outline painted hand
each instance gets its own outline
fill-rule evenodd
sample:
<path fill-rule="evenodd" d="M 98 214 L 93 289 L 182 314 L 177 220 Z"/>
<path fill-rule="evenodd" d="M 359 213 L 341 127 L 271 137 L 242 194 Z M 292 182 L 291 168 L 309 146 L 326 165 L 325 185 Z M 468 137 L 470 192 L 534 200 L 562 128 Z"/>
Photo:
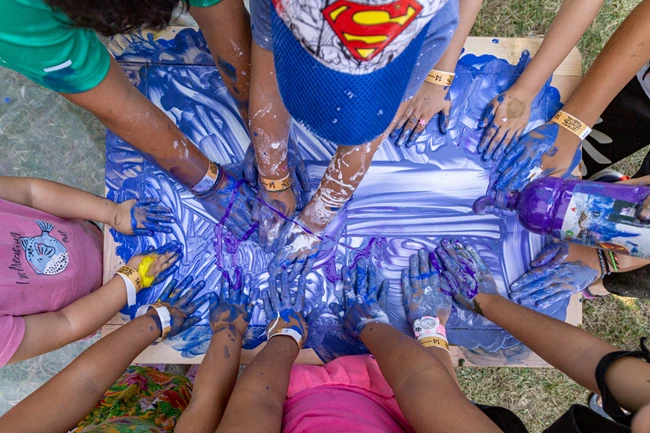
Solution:
<path fill-rule="evenodd" d="M 302 222 L 299 217 L 294 222 L 288 221 L 283 227 L 278 238 L 271 249 L 277 254 L 268 267 L 271 278 L 276 278 L 285 270 L 288 274 L 290 282 L 299 275 L 303 278 L 310 272 L 315 262 L 321 247 L 322 240 L 316 234 L 308 232 L 304 227 Z"/>
<path fill-rule="evenodd" d="M 270 253 L 275 242 L 278 238 L 283 227 L 294 214 L 296 207 L 294 193 L 289 189 L 278 192 L 270 192 L 260 188 L 256 199 L 253 206 L 252 217 L 259 225 L 259 245 L 266 253 Z"/>
<path fill-rule="evenodd" d="M 267 328 L 267 339 L 280 335 L 285 335 L 294 339 L 301 349 L 308 339 L 308 324 L 303 312 L 306 287 L 306 281 L 303 277 L 298 281 L 298 287 L 294 302 L 291 302 L 291 296 L 289 288 L 290 282 L 287 272 L 282 272 L 280 279 L 282 293 L 281 298 L 274 284 L 270 284 L 268 290 L 263 292 L 263 299 L 265 312 L 268 323 Z"/>
<path fill-rule="evenodd" d="M 134 256 L 126 264 L 139 272 L 142 281 L 143 288 L 148 288 L 164 280 L 171 275 L 177 270 L 176 262 L 182 258 L 182 252 L 183 246 L 174 240 L 156 249 L 152 247 L 146 250 L 143 254 Z"/>
<path fill-rule="evenodd" d="M 252 206 L 255 199 L 255 193 L 246 183 L 239 167 L 233 164 L 228 166 L 221 166 L 223 173 L 223 177 L 217 190 L 207 197 L 200 199 L 206 210 L 213 216 L 219 220 L 220 224 L 225 225 L 238 239 L 245 240 L 249 238 L 257 240 L 257 224 L 253 222 L 251 215 Z"/>
<path fill-rule="evenodd" d="M 475 297 L 480 293 L 494 295 L 498 294 L 496 283 L 490 271 L 473 247 L 461 244 L 458 240 L 442 240 L 440 244 L 436 249 L 436 253 L 445 269 L 441 283 L 442 290 L 452 294 L 454 300 L 464 308 L 480 313 L 479 309 L 474 301 Z"/>
<path fill-rule="evenodd" d="M 194 301 L 195 296 L 205 287 L 205 281 L 198 281 L 192 287 L 193 278 L 187 275 L 179 284 L 176 280 L 172 280 L 162 293 L 158 301 L 167 307 L 170 313 L 171 319 L 171 330 L 167 337 L 172 337 L 186 330 L 201 320 L 199 316 L 191 316 L 202 304 L 210 300 L 210 295 L 209 293 Z"/>
<path fill-rule="evenodd" d="M 135 235 L 152 236 L 154 232 L 171 233 L 172 229 L 167 225 L 174 222 L 171 209 L 161 205 L 159 198 L 149 198 L 137 199 L 128 200 L 117 205 L 115 214 L 111 225 L 115 230 L 128 235 Z"/>
<path fill-rule="evenodd" d="M 428 124 L 435 115 L 438 115 L 438 128 L 441 134 L 446 134 L 449 121 L 449 115 L 451 107 L 451 102 L 448 95 L 449 87 L 442 86 L 424 82 L 420 89 L 410 102 L 403 115 L 397 122 L 395 127 L 390 134 L 389 138 L 395 141 L 395 145 L 399 147 L 405 144 L 407 148 L 413 146 L 426 128 Z"/>
<path fill-rule="evenodd" d="M 401 281 L 407 320 L 411 326 L 418 320 L 425 316 L 437 317 L 442 325 L 445 325 L 451 313 L 451 293 L 445 293 L 441 291 L 440 268 L 436 256 L 423 249 L 410 257 L 409 269 L 402 270 Z"/>
<path fill-rule="evenodd" d="M 308 202 L 311 189 L 308 172 L 298 146 L 293 140 L 289 139 L 288 142 L 287 157 L 288 167 L 292 177 L 292 185 L 291 190 L 295 196 L 294 206 L 297 210 L 301 210 Z M 247 182 L 251 188 L 258 188 L 258 171 L 257 162 L 253 145 L 251 144 L 248 148 L 243 161 L 244 167 L 244 175 Z"/>
<path fill-rule="evenodd" d="M 252 282 L 251 276 L 247 274 L 242 278 L 242 269 L 238 266 L 234 273 L 235 282 L 232 282 L 227 272 L 223 273 L 218 283 L 219 295 L 218 299 L 215 293 L 211 293 L 209 311 L 210 311 L 209 320 L 213 332 L 228 328 L 234 327 L 242 336 L 248 325 L 254 306 L 253 302 L 259 297 L 259 290 L 251 288 Z"/>
<path fill-rule="evenodd" d="M 497 177 L 493 188 L 498 191 L 507 190 L 520 190 L 533 180 L 547 176 L 568 177 L 580 161 L 580 154 L 577 150 L 579 146 L 579 139 L 574 135 L 555 123 L 550 122 L 536 128 L 525 135 L 513 146 L 509 150 L 497 166 Z M 567 136 L 567 133 L 575 138 L 572 143 L 572 138 Z"/>
<path fill-rule="evenodd" d="M 590 267 L 581 261 L 564 262 L 568 255 L 569 247 L 566 243 L 550 244 L 540 252 L 536 258 L 530 263 L 531 269 L 510 286 L 510 299 L 523 305 L 534 305 L 539 308 L 545 308 L 587 288 L 599 278 L 600 272 Z"/>
<path fill-rule="evenodd" d="M 487 107 L 479 124 L 479 128 L 486 128 L 477 148 L 477 153 L 482 155 L 484 162 L 490 159 L 497 161 L 506 153 L 511 145 L 516 143 L 529 121 L 532 103 L 535 95 L 529 95 L 514 88 L 511 88 L 494 98 Z"/>
<path fill-rule="evenodd" d="M 343 283 L 343 296 L 341 304 L 331 303 L 330 308 L 333 313 L 341 318 L 345 326 L 350 333 L 358 337 L 366 326 L 371 323 L 378 323 L 389 324 L 389 319 L 385 311 L 381 310 L 378 300 L 380 292 L 388 292 L 388 280 L 384 280 L 380 286 L 377 280 L 376 267 L 371 263 L 367 265 L 365 259 L 360 259 L 353 273 L 346 265 L 340 270 Z"/>

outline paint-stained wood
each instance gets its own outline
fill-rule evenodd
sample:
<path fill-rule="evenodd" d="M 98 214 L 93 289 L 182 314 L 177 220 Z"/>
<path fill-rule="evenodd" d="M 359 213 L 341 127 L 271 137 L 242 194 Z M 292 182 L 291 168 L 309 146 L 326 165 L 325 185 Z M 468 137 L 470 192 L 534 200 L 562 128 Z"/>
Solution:
<path fill-rule="evenodd" d="M 542 39 L 484 37 L 470 37 L 465 45 L 465 54 L 490 54 L 506 59 L 513 64 L 518 63 L 523 50 L 528 50 L 533 56 L 541 44 Z M 451 351 L 452 359 L 455 365 L 462 364 L 468 366 L 482 366 L 543 367 L 548 366 L 544 361 L 532 352 L 526 355 L 524 361 L 503 356 L 494 356 L 452 346 Z M 553 77 L 552 83 L 560 92 L 562 102 L 566 101 L 579 82 L 582 74 L 581 55 L 575 47 L 558 68 Z M 179 353 L 163 343 L 146 349 L 136 358 L 135 363 L 159 363 L 196 364 L 202 362 L 203 356 L 184 358 Z M 106 230 L 104 245 L 104 281 L 110 280 L 117 269 L 124 264 L 115 254 L 116 245 L 110 233 Z M 582 311 L 581 294 L 573 296 L 567 310 L 566 322 L 575 325 L 582 324 Z M 313 350 L 307 349 L 301 351 L 296 362 L 310 364 L 321 364 L 322 362 Z M 117 315 L 102 328 L 102 337 L 106 336 L 126 323 L 121 316 Z M 243 350 L 241 362 L 247 364 L 263 346 L 253 350 Z M 178 31 L 177 27 L 169 31 Z"/>

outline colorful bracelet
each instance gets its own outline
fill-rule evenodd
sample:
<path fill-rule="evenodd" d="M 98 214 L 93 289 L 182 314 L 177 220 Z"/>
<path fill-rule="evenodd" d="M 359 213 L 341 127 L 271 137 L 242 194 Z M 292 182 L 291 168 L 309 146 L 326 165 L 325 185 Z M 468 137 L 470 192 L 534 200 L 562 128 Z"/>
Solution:
<path fill-rule="evenodd" d="M 259 176 L 259 182 L 262 188 L 267 191 L 272 192 L 276 192 L 283 191 L 291 187 L 292 183 L 291 174 L 289 174 L 282 179 L 276 180 L 269 179 Z"/>
<path fill-rule="evenodd" d="M 429 337 L 438 337 L 446 339 L 446 330 L 437 317 L 429 316 L 423 316 L 423 317 L 414 321 L 413 327 L 413 331 L 416 339 L 419 340 Z"/>
<path fill-rule="evenodd" d="M 591 130 L 588 126 L 581 121 L 575 117 L 561 110 L 556 113 L 556 115 L 550 120 L 553 122 L 568 130 L 583 140 L 590 134 Z"/>
<path fill-rule="evenodd" d="M 597 249 L 597 254 L 598 256 L 601 273 L 600 280 L 611 273 L 609 269 L 609 267 L 604 257 L 603 250 L 601 249 Z"/>
<path fill-rule="evenodd" d="M 451 73 L 432 69 L 428 74 L 428 75 L 425 79 L 425 81 L 430 83 L 447 87 L 451 85 L 455 77 L 455 73 Z"/>
<path fill-rule="evenodd" d="M 125 284 L 127 293 L 127 305 L 131 306 L 135 305 L 136 301 L 136 296 L 138 292 L 142 289 L 142 282 L 139 273 L 134 269 L 130 267 L 125 265 L 116 271 L 115 275 L 119 275 L 123 280 Z"/>

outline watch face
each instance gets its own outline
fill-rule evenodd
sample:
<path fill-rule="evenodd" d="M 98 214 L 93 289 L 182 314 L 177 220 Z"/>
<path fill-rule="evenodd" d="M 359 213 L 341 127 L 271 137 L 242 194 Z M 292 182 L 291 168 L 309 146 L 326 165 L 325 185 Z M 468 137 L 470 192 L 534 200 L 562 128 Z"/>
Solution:
<path fill-rule="evenodd" d="M 435 319 L 431 318 L 427 318 L 420 320 L 420 327 L 425 330 L 428 330 L 435 329 L 437 325 L 437 321 Z"/>

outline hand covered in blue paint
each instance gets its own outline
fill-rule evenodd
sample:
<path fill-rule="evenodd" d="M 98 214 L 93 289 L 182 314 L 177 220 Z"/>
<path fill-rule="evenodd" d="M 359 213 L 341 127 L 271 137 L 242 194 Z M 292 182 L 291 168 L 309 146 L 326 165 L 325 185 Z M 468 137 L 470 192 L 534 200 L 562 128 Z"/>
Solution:
<path fill-rule="evenodd" d="M 494 295 L 498 294 L 496 283 L 489 269 L 472 246 L 462 244 L 457 240 L 442 240 L 436 250 L 437 255 L 445 269 L 441 283 L 442 290 L 452 294 L 454 300 L 463 307 L 481 314 L 479 309 L 474 299 L 479 293 Z"/>
<path fill-rule="evenodd" d="M 506 153 L 511 145 L 516 143 L 526 127 L 530 117 L 532 103 L 535 96 L 519 90 L 513 86 L 493 99 L 486 109 L 479 123 L 479 128 L 486 128 L 477 148 L 477 153 L 481 155 L 484 161 L 491 159 L 497 161 Z"/>
<path fill-rule="evenodd" d="M 234 327 L 242 336 L 248 325 L 254 306 L 253 302 L 259 298 L 259 290 L 252 288 L 252 281 L 251 276 L 247 273 L 242 279 L 242 269 L 238 266 L 235 271 L 235 280 L 233 283 L 227 272 L 224 271 L 218 283 L 219 297 L 214 293 L 210 294 L 209 318 L 210 326 L 214 332 L 227 328 Z"/>
<path fill-rule="evenodd" d="M 292 177 L 292 185 L 291 190 L 295 198 L 294 205 L 295 209 L 300 210 L 308 203 L 311 186 L 309 180 L 309 175 L 305 164 L 297 144 L 293 140 L 289 139 L 287 145 L 287 160 L 289 171 Z M 244 158 L 244 175 L 247 182 L 252 188 L 259 188 L 258 178 L 259 176 L 257 162 L 253 145 L 251 143 L 248 148 Z"/>
<path fill-rule="evenodd" d="M 285 270 L 288 274 L 290 282 L 299 275 L 303 278 L 310 272 L 316 260 L 321 247 L 322 239 L 315 234 L 307 231 L 302 221 L 299 216 L 295 221 L 288 221 L 283 227 L 278 238 L 271 249 L 277 254 L 268 267 L 271 278 L 276 278 Z"/>
<path fill-rule="evenodd" d="M 161 205 L 159 198 L 151 198 L 133 199 L 115 205 L 115 211 L 110 225 L 116 230 L 127 235 L 135 235 L 152 236 L 154 232 L 171 233 L 172 229 L 167 225 L 174 222 L 171 209 Z"/>
<path fill-rule="evenodd" d="M 386 313 L 380 306 L 378 299 L 381 293 L 388 292 L 388 280 L 384 280 L 380 285 L 377 279 L 376 267 L 372 263 L 366 264 L 366 259 L 360 259 L 353 273 L 346 265 L 340 270 L 343 283 L 343 296 L 341 304 L 331 303 L 330 308 L 333 313 L 341 318 L 345 326 L 350 333 L 358 338 L 366 326 L 371 323 L 378 323 L 389 324 L 389 319 Z"/>
<path fill-rule="evenodd" d="M 290 282 L 287 272 L 283 272 L 280 277 L 281 297 L 279 294 L 274 279 L 270 280 L 269 289 L 263 292 L 263 301 L 266 318 L 268 322 L 266 334 L 268 340 L 276 336 L 281 335 L 289 336 L 294 339 L 301 349 L 308 339 L 308 324 L 304 314 L 304 303 L 306 288 L 306 280 L 302 277 L 298 283 L 298 288 L 295 297 L 294 302 L 291 301 Z"/>
<path fill-rule="evenodd" d="M 435 255 L 429 255 L 427 250 L 423 249 L 410 257 L 408 270 L 404 269 L 401 274 L 401 283 L 407 320 L 412 327 L 417 319 L 418 320 L 425 316 L 437 317 L 442 325 L 445 325 L 451 313 L 451 293 L 445 293 L 441 290 L 440 267 Z"/>
<path fill-rule="evenodd" d="M 259 225 L 259 238 L 258 245 L 267 253 L 272 252 L 273 244 L 278 240 L 281 230 L 287 223 L 287 219 L 293 217 L 295 210 L 295 201 L 293 196 L 293 192 L 289 189 L 277 192 L 270 192 L 260 188 L 258 192 L 257 198 L 253 206 L 252 217 Z"/>
<path fill-rule="evenodd" d="M 513 190 L 520 191 L 529 183 L 537 178 L 549 176 L 568 177 L 580 162 L 579 140 L 576 136 L 553 122 L 549 122 L 536 128 L 525 135 L 513 146 L 509 150 L 497 166 L 496 179 L 493 187 L 495 191 Z M 578 142 L 573 141 L 567 134 L 573 136 Z"/>
<path fill-rule="evenodd" d="M 182 251 L 184 247 L 178 242 L 172 241 L 156 249 L 152 246 L 145 250 L 142 254 L 133 256 L 126 264 L 140 273 L 145 273 L 141 277 L 143 288 L 148 288 L 158 283 L 163 281 L 177 270 L 176 262 L 181 259 L 183 255 Z"/>
<path fill-rule="evenodd" d="M 446 134 L 449 121 L 449 116 L 451 108 L 451 102 L 449 96 L 449 87 L 424 82 L 422 86 L 414 97 L 410 101 L 406 109 L 389 136 L 390 140 L 395 140 L 395 145 L 400 147 L 404 144 L 408 148 L 414 145 L 429 123 L 434 116 L 438 115 L 438 128 L 441 134 Z"/>
<path fill-rule="evenodd" d="M 530 263 L 531 269 L 510 285 L 510 299 L 523 305 L 534 305 L 539 308 L 546 308 L 566 298 L 587 288 L 600 277 L 600 272 L 592 268 L 580 260 L 574 261 L 564 261 L 568 258 L 569 248 L 567 243 L 550 244 L 541 251 L 535 259 Z M 597 254 L 596 250 L 592 250 L 594 255 Z"/>
<path fill-rule="evenodd" d="M 249 238 L 257 240 L 257 225 L 252 219 L 251 213 L 254 200 L 255 200 L 255 193 L 248 185 L 243 178 L 243 174 L 239 166 L 233 164 L 219 167 L 223 172 L 223 176 L 216 190 L 208 196 L 199 199 L 207 211 L 218 220 L 220 224 L 225 225 L 238 239 L 245 240 Z"/>
<path fill-rule="evenodd" d="M 200 321 L 200 317 L 192 315 L 202 304 L 210 300 L 210 294 L 205 295 L 194 301 L 195 296 L 205 287 L 205 281 L 198 281 L 192 285 L 193 281 L 193 277 L 187 276 L 179 283 L 175 279 L 170 282 L 161 295 L 158 302 L 167 307 L 170 313 L 171 319 L 171 329 L 167 337 L 172 337 L 181 333 Z"/>

